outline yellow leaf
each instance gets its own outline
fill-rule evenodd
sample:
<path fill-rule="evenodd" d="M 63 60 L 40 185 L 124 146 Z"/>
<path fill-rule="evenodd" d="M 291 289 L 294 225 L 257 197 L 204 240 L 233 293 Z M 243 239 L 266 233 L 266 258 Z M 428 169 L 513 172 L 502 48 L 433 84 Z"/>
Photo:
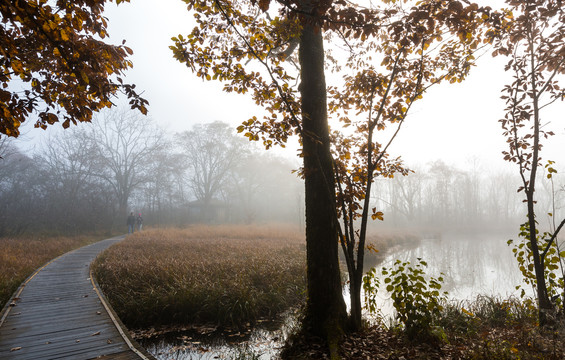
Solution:
<path fill-rule="evenodd" d="M 85 83 L 89 84 L 89 79 L 87 75 L 84 71 L 81 71 L 81 77 Z"/>
<path fill-rule="evenodd" d="M 372 219 L 374 220 L 379 219 L 380 221 L 384 221 L 383 213 L 379 211 L 380 212 L 377 212 L 371 215 Z"/>
<path fill-rule="evenodd" d="M 63 28 L 60 33 L 61 37 L 63 41 L 68 41 L 69 39 L 69 38 L 65 30 Z"/>
<path fill-rule="evenodd" d="M 469 316 L 474 317 L 476 316 L 471 312 L 465 309 L 466 308 L 461 308 L 462 312 Z"/>
<path fill-rule="evenodd" d="M 22 63 L 18 60 L 15 59 L 11 61 L 11 65 L 13 69 L 16 73 L 22 73 L 23 71 L 23 67 Z"/>
<path fill-rule="evenodd" d="M 366 249 L 375 253 L 377 253 L 380 251 L 372 244 L 368 244 L 366 247 Z"/>

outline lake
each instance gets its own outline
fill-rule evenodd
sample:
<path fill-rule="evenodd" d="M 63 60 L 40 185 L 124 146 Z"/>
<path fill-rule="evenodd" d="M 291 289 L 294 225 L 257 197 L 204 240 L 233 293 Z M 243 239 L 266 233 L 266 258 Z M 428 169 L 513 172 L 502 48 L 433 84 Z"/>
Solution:
<path fill-rule="evenodd" d="M 427 275 L 437 278 L 442 272 L 444 280 L 442 289 L 448 292 L 448 298 L 453 301 L 472 300 L 479 295 L 495 296 L 505 298 L 512 296 L 519 296 L 520 292 L 516 290 L 516 285 L 523 285 L 522 276 L 511 250 L 507 243 L 511 236 L 503 234 L 480 234 L 444 233 L 434 238 L 423 238 L 418 246 L 392 252 L 386 256 L 382 263 L 377 266 L 379 275 L 382 266 L 390 268 L 396 260 L 408 261 L 412 264 L 416 264 L 418 258 L 425 260 L 428 265 L 425 269 Z M 392 302 L 383 284 L 378 294 L 381 316 L 386 319 L 394 316 Z M 344 298 L 349 302 L 348 288 L 344 288 Z M 534 292 L 524 286 L 528 296 L 533 296 Z"/>

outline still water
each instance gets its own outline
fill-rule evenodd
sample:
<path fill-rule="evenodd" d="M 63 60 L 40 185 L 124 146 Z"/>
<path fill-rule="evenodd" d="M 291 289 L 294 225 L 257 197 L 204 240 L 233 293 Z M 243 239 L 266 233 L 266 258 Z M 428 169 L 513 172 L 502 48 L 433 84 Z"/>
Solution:
<path fill-rule="evenodd" d="M 424 269 L 427 275 L 437 278 L 441 275 L 444 279 L 441 291 L 447 291 L 449 299 L 455 301 L 471 301 L 482 295 L 506 298 L 513 296 L 519 296 L 520 291 L 516 290 L 516 285 L 523 285 L 521 273 L 507 241 L 511 236 L 503 234 L 477 234 L 445 233 L 435 237 L 423 238 L 417 247 L 398 250 L 387 255 L 381 264 L 377 264 L 377 275 L 382 267 L 391 268 L 396 260 L 408 261 L 413 265 L 417 263 L 418 257 L 427 262 L 428 266 Z M 377 294 L 380 304 L 380 317 L 387 321 L 394 316 L 394 312 L 390 298 L 383 285 Z M 349 302 L 348 288 L 344 288 L 344 298 Z M 523 286 L 529 296 L 534 295 L 532 290 Z"/>
<path fill-rule="evenodd" d="M 510 236 L 503 234 L 494 234 L 472 235 L 457 233 L 445 233 L 432 238 L 423 238 L 419 246 L 390 253 L 378 267 L 391 267 L 396 260 L 409 261 L 414 265 L 419 257 L 428 263 L 426 274 L 437 278 L 442 272 L 444 280 L 442 290 L 448 291 L 450 299 L 455 301 L 472 300 L 479 295 L 485 295 L 503 297 L 516 296 L 520 293 L 514 288 L 521 283 L 521 276 L 510 248 L 506 243 Z M 161 339 L 146 340 L 139 343 L 160 360 L 202 360 L 243 358 L 242 353 L 254 354 L 256 359 L 265 360 L 270 359 L 278 353 L 277 348 L 281 346 L 293 325 L 292 317 L 275 329 L 261 328 L 246 334 L 200 337 L 188 334 L 177 334 Z M 390 319 L 393 315 L 392 303 L 386 291 L 382 290 L 378 294 L 380 300 L 381 318 Z M 348 288 L 344 287 L 344 297 L 349 302 Z"/>

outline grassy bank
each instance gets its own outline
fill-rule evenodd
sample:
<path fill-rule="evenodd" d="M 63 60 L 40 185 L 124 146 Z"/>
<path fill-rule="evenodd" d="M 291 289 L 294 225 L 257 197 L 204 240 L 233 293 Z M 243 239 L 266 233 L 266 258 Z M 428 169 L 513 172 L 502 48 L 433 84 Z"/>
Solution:
<path fill-rule="evenodd" d="M 214 227 L 196 226 L 183 230 L 177 229 L 153 230 L 136 233 L 103 253 L 93 264 L 93 271 L 103 290 L 123 322 L 130 327 L 149 327 L 159 325 L 190 324 L 211 324 L 230 327 L 243 327 L 260 319 L 275 317 L 283 311 L 304 301 L 305 295 L 305 247 L 303 235 L 298 232 L 278 227 L 221 226 Z"/>
<path fill-rule="evenodd" d="M 102 239 L 101 237 L 89 236 L 57 237 L 51 236 L 24 236 L 26 237 L 0 238 L 0 308 L 3 307 L 22 282 L 34 272 L 38 268 L 52 259 L 69 251 Z"/>
<path fill-rule="evenodd" d="M 562 340 L 565 335 L 565 319 L 561 319 L 552 327 L 540 328 L 537 323 L 537 310 L 529 300 L 507 299 L 480 296 L 472 301 L 446 304 L 439 317 L 433 320 L 437 325 L 434 330 L 435 340 L 427 339 L 419 339 L 409 340 L 401 328 L 377 324 L 369 327 L 358 333 L 352 334 L 343 339 L 341 346 L 342 359 L 353 360 L 378 359 L 445 360 L 457 359 L 474 360 L 555 360 L 565 359 L 565 345 Z M 328 354 L 323 350 L 325 346 L 316 343 L 316 339 L 303 339 L 292 344 L 293 354 L 309 354 L 306 358 L 292 356 L 287 359 L 327 359 Z"/>

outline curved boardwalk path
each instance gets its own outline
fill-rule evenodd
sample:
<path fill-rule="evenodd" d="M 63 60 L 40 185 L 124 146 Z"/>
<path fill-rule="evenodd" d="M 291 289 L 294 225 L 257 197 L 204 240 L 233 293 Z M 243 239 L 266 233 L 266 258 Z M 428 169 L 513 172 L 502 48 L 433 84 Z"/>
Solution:
<path fill-rule="evenodd" d="M 124 235 L 95 243 L 73 251 L 53 260 L 35 273 L 20 288 L 12 300 L 13 306 L 6 307 L 0 315 L 0 359 L 34 360 L 49 359 L 75 359 L 79 360 L 96 359 L 137 360 L 154 358 L 132 341 L 90 277 L 89 265 L 99 253 L 113 244 L 122 240 Z"/>

